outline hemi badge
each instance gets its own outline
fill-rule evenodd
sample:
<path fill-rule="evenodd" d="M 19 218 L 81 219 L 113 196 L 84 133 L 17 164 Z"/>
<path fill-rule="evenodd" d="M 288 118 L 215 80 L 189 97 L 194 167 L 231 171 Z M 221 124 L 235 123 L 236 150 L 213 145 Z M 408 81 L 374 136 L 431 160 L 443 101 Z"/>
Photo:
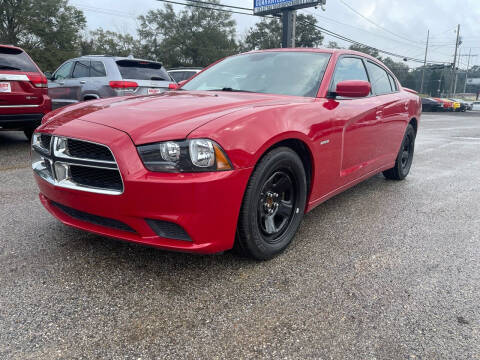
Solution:
<path fill-rule="evenodd" d="M 320 144 L 320 145 L 324 145 L 329 143 L 331 141 L 329 140 L 323 140 L 325 141 L 321 141 Z"/>

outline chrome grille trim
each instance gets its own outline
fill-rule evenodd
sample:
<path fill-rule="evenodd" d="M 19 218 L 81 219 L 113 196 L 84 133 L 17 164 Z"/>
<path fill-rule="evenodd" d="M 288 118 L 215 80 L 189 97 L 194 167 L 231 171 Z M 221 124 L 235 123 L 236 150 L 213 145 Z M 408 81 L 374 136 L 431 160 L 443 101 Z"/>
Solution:
<path fill-rule="evenodd" d="M 110 195 L 121 195 L 124 190 L 124 184 L 123 179 L 114 155 L 108 146 L 85 140 L 67 137 L 51 136 L 50 149 L 46 149 L 32 142 L 32 168 L 35 173 L 44 180 L 56 186 L 63 188 L 95 193 Z M 121 189 L 117 189 L 100 187 L 95 187 L 75 182 L 72 178 L 70 170 L 70 166 L 81 166 L 86 168 L 116 171 L 121 182 Z M 61 146 L 60 142 L 64 140 L 68 141 L 69 138 L 77 141 L 95 144 L 106 148 L 111 154 L 114 161 L 100 160 L 72 157 Z"/>

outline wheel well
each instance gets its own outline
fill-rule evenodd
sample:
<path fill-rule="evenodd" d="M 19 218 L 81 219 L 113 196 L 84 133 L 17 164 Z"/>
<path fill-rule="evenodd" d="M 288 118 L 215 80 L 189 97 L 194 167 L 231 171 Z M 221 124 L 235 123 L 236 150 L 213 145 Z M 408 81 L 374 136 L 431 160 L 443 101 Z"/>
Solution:
<path fill-rule="evenodd" d="M 93 95 L 88 95 L 84 97 L 84 101 L 93 100 L 95 100 L 99 98 Z"/>
<path fill-rule="evenodd" d="M 415 131 L 416 134 L 417 132 L 417 130 L 418 126 L 416 118 L 412 118 L 409 123 L 412 125 Z"/>
<path fill-rule="evenodd" d="M 306 173 L 306 177 L 308 193 L 310 195 L 313 173 L 312 162 L 313 160 L 312 155 L 307 145 L 302 141 L 298 139 L 286 139 L 275 144 L 265 151 L 264 155 L 273 149 L 284 146 L 289 148 L 296 152 L 302 161 Z"/>

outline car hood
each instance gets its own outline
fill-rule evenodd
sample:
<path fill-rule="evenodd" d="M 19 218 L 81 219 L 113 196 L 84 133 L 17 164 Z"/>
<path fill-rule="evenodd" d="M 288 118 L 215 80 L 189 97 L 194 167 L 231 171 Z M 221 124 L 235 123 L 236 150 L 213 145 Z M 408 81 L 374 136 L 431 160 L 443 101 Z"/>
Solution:
<path fill-rule="evenodd" d="M 68 107 L 61 111 L 54 113 L 48 120 L 48 128 L 54 129 L 74 120 L 81 120 L 111 127 L 127 133 L 137 145 L 153 142 L 186 138 L 190 132 L 206 123 L 228 114 L 246 107 L 268 106 L 292 103 L 291 97 L 264 94 L 242 93 L 172 91 L 153 96 L 125 97 L 94 101 Z"/>

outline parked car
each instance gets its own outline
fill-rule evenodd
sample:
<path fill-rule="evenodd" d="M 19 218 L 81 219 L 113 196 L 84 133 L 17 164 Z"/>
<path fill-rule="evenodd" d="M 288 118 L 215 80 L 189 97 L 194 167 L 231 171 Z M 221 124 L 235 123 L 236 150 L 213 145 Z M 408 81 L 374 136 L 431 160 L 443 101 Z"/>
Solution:
<path fill-rule="evenodd" d="M 52 74 L 47 74 L 49 78 L 49 94 L 52 99 L 54 108 L 77 103 L 82 101 L 126 95 L 147 95 L 158 94 L 167 90 L 173 85 L 173 81 L 161 64 L 157 62 L 142 60 L 131 57 L 126 58 L 122 57 L 102 56 L 91 55 L 69 60 L 64 63 Z"/>
<path fill-rule="evenodd" d="M 441 98 L 432 98 L 435 100 L 441 103 L 443 107 L 443 111 L 453 111 L 453 102 L 449 100 Z"/>
<path fill-rule="evenodd" d="M 464 101 L 460 99 L 449 99 L 451 100 L 458 104 L 458 106 L 457 107 L 454 103 L 454 107 L 455 111 L 462 112 L 463 112 L 467 111 L 468 107 L 468 104 Z"/>
<path fill-rule="evenodd" d="M 30 139 L 34 130 L 41 122 L 42 117 L 51 110 L 51 102 L 47 92 L 47 80 L 39 68 L 29 56 L 20 48 L 12 46 L 0 45 L 0 130 L 19 130 L 24 132 L 26 136 Z"/>
<path fill-rule="evenodd" d="M 178 83 L 189 79 L 198 73 L 203 69 L 201 68 L 175 68 L 168 70 L 169 75 Z"/>
<path fill-rule="evenodd" d="M 422 98 L 422 108 L 424 112 L 432 112 L 443 111 L 443 104 L 431 98 Z"/>
<path fill-rule="evenodd" d="M 478 111 L 479 109 L 480 111 L 480 101 L 473 101 L 471 107 L 472 105 L 472 110 Z"/>
<path fill-rule="evenodd" d="M 251 52 L 227 58 L 210 67 L 186 83 L 182 88 L 153 97 L 135 97 L 98 100 L 53 111 L 35 133 L 32 145 L 32 165 L 43 205 L 56 217 L 66 224 L 91 232 L 171 250 L 205 253 L 216 253 L 233 248 L 256 259 L 269 259 L 287 247 L 296 233 L 304 214 L 329 198 L 380 172 L 388 179 L 402 180 L 408 175 L 413 159 L 415 139 L 421 112 L 421 101 L 414 91 L 402 88 L 395 76 L 378 60 L 368 55 L 348 50 L 320 49 L 283 49 Z"/>

